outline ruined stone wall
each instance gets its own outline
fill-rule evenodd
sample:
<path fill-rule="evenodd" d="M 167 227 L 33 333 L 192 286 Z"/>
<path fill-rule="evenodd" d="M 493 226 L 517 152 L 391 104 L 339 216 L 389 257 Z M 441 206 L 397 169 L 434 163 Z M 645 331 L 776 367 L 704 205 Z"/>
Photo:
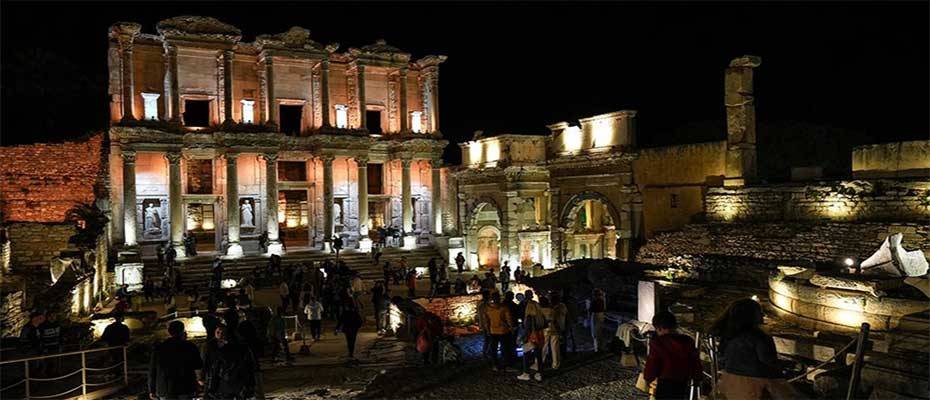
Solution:
<path fill-rule="evenodd" d="M 97 134 L 83 140 L 60 143 L 45 143 L 7 147 L 0 147 L 0 158 L 4 163 L 0 184 L 0 216 L 4 222 L 39 222 L 56 223 L 64 221 L 67 211 L 79 203 L 94 203 L 95 197 L 94 188 L 102 172 L 103 134 Z"/>
<path fill-rule="evenodd" d="M 429 312 L 436 315 L 444 321 L 456 327 L 465 327 L 472 326 L 477 324 L 477 307 L 481 300 L 480 294 L 462 295 L 443 297 L 435 297 L 431 299 L 419 298 L 414 301 Z"/>
<path fill-rule="evenodd" d="M 930 140 L 898 142 L 860 146 L 855 148 L 852 153 L 852 173 L 855 178 L 920 177 L 926 178 L 930 175 Z"/>
<path fill-rule="evenodd" d="M 28 313 L 25 309 L 25 292 L 21 290 L 2 293 L 2 301 L 0 301 L 0 337 L 14 337 L 19 335 L 22 328 L 28 321 L 29 317 Z"/>
<path fill-rule="evenodd" d="M 637 256 L 637 261 L 645 263 L 668 265 L 680 264 L 681 257 L 687 258 L 694 255 L 718 255 L 770 260 L 808 260 L 822 262 L 833 262 L 840 258 L 851 257 L 862 261 L 876 251 L 887 236 L 899 232 L 904 234 L 904 246 L 908 249 L 920 249 L 930 256 L 930 227 L 926 223 L 914 222 L 891 223 L 883 222 L 782 222 L 730 223 L 712 222 L 703 224 L 689 224 L 681 230 L 657 235 L 641 248 Z"/>
<path fill-rule="evenodd" d="M 704 211 L 704 193 L 707 186 L 721 186 L 725 171 L 726 141 L 711 142 L 654 148 L 641 149 L 637 158 L 633 162 L 634 181 L 642 194 L 645 237 L 650 238 L 657 232 L 667 231 L 679 229 Z"/>
<path fill-rule="evenodd" d="M 897 181 L 887 180 L 867 181 L 842 181 L 807 184 L 792 184 L 730 188 L 710 188 L 706 194 L 705 207 L 708 220 L 718 221 L 926 221 L 930 216 L 930 180 Z"/>
<path fill-rule="evenodd" d="M 19 266 L 25 264 L 41 264 L 46 267 L 52 257 L 58 256 L 60 252 L 69 248 L 68 239 L 76 233 L 76 228 L 70 223 L 55 224 L 33 223 L 11 223 L 7 228 L 11 245 L 11 263 L 14 270 Z"/>

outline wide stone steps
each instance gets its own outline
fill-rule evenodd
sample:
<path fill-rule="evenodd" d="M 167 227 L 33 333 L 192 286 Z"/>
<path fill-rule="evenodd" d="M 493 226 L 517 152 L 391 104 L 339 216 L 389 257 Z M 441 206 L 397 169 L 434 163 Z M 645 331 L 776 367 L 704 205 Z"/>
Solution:
<path fill-rule="evenodd" d="M 374 280 L 382 278 L 382 266 L 384 262 L 399 263 L 402 257 L 406 257 L 408 266 L 415 267 L 425 267 L 430 258 L 436 258 L 438 263 L 440 256 L 437 250 L 432 247 L 422 247 L 412 250 L 404 250 L 392 248 L 385 249 L 378 265 L 373 264 L 369 253 L 363 253 L 350 250 L 340 253 L 340 260 L 344 261 L 353 270 L 359 272 L 363 280 Z M 209 255 L 181 261 L 179 268 L 183 271 L 184 286 L 197 286 L 204 287 L 211 277 L 212 259 Z M 265 266 L 268 262 L 268 256 L 258 255 L 231 260 L 224 260 L 224 278 L 238 279 L 242 277 L 252 276 L 253 269 L 257 266 Z M 334 254 L 317 251 L 291 252 L 282 257 L 282 265 L 293 265 L 312 262 L 317 264 L 328 259 L 336 259 Z M 154 258 L 146 258 L 144 273 L 147 278 L 160 279 L 165 269 L 158 266 Z"/>

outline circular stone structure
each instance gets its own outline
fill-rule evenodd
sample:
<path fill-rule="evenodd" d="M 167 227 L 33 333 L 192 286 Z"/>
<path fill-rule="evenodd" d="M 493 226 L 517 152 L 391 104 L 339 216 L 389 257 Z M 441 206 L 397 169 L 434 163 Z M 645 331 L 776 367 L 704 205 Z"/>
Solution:
<path fill-rule="evenodd" d="M 863 322 L 869 323 L 872 330 L 879 331 L 888 331 L 896 328 L 904 316 L 924 311 L 930 308 L 930 302 L 923 300 L 916 300 L 883 296 L 881 292 L 875 289 L 875 283 L 865 278 L 826 277 L 815 274 L 811 270 L 795 269 L 794 274 L 787 274 L 781 269 L 769 277 L 769 298 L 777 313 L 784 318 L 808 329 L 848 330 L 858 329 Z"/>

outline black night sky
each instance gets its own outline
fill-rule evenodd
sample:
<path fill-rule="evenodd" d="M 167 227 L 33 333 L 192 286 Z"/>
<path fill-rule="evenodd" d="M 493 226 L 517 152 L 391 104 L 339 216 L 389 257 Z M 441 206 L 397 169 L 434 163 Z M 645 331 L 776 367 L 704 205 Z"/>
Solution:
<path fill-rule="evenodd" d="M 2 3 L 2 141 L 4 145 L 64 139 L 107 128 L 106 68 L 107 28 L 118 20 L 141 22 L 145 33 L 155 33 L 155 22 L 176 15 L 209 15 L 241 28 L 246 42 L 263 33 L 279 33 L 296 24 L 310 29 L 312 39 L 325 43 L 340 42 L 340 51 L 382 39 L 419 57 L 430 53 L 450 56 L 440 72 L 442 131 L 454 143 L 472 138 L 472 132 L 546 134 L 546 124 L 622 109 L 638 109 L 638 135 L 642 147 L 724 139 L 723 72 L 730 58 L 749 53 L 764 59 L 756 75 L 757 112 L 760 126 L 760 166 L 776 179 L 790 165 L 826 165 L 828 173 L 841 173 L 852 145 L 928 138 L 928 124 L 928 3 L 727 3 L 596 3 L 474 4 L 382 3 L 367 4 L 221 3 Z M 447 161 L 458 162 L 458 148 L 450 145 Z"/>

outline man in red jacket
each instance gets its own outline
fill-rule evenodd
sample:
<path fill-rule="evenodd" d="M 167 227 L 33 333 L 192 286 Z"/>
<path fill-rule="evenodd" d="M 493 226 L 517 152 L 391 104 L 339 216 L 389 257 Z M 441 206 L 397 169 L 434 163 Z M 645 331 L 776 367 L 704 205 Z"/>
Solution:
<path fill-rule="evenodd" d="M 699 381 L 702 377 L 702 365 L 693 338 L 676 332 L 677 322 L 675 317 L 671 312 L 661 311 L 654 316 L 652 323 L 658 335 L 649 342 L 649 352 L 643 373 L 645 381 L 649 383 L 658 380 L 654 397 L 658 400 L 685 400 L 689 398 L 690 380 Z"/>

